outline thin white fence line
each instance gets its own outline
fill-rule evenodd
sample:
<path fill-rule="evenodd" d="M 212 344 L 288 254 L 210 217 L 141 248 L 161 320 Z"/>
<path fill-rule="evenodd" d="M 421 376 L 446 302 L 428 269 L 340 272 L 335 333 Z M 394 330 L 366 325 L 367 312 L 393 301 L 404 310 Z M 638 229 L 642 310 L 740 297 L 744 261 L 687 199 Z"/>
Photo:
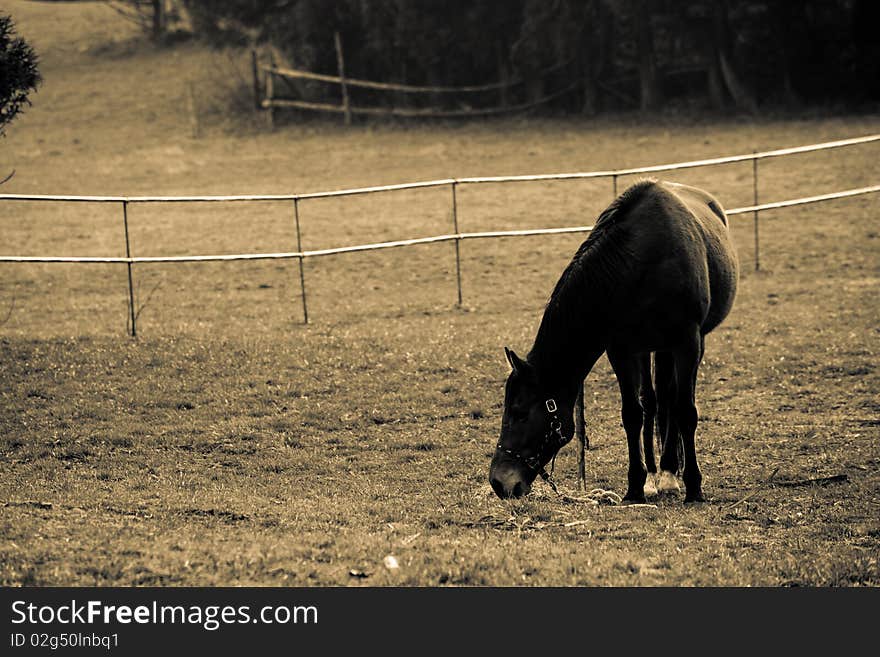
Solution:
<path fill-rule="evenodd" d="M 0 262 L 43 263 L 124 263 L 134 264 L 143 263 L 161 263 L 186 262 L 252 260 L 285 259 L 303 257 L 304 254 L 297 252 L 287 252 L 283 253 L 229 254 L 193 256 L 150 256 L 122 257 L 89 257 L 45 256 L 0 256 Z"/>
<path fill-rule="evenodd" d="M 299 200 L 352 195 L 443 186 L 457 182 L 453 179 L 438 180 L 377 186 L 329 191 L 295 194 L 272 194 L 209 196 L 94 196 L 19 194 L 0 194 L 0 200 L 23 201 L 45 201 L 111 203 L 175 203 L 198 202 L 262 202 Z"/>
<path fill-rule="evenodd" d="M 758 221 L 759 211 L 843 198 L 880 191 L 880 185 L 758 205 L 758 163 L 760 159 L 880 141 L 880 134 L 866 136 L 751 154 L 645 167 L 604 171 L 519 176 L 448 179 L 303 194 L 287 194 L 200 196 L 83 196 L 8 194 L 0 195 L 1 200 L 118 203 L 122 206 L 125 231 L 125 257 L 104 257 L 0 256 L 0 262 L 73 263 L 125 263 L 128 269 L 129 323 L 131 336 L 136 337 L 136 318 L 132 270 L 133 265 L 153 263 L 297 259 L 299 263 L 304 322 L 308 323 L 305 280 L 303 267 L 305 258 L 424 244 L 455 241 L 458 304 L 462 302 L 459 244 L 463 239 L 472 239 L 584 232 L 592 230 L 593 226 L 460 233 L 456 206 L 456 189 L 459 184 L 563 180 L 612 177 L 613 191 L 617 197 L 618 177 L 627 175 L 748 161 L 752 161 L 753 179 L 753 205 L 729 210 L 728 215 L 753 213 L 755 229 L 755 270 L 759 269 L 758 242 Z M 237 202 L 242 201 L 293 201 L 297 233 L 297 251 L 280 253 L 232 254 L 197 256 L 163 256 L 131 257 L 127 210 L 129 203 L 169 202 Z M 299 200 L 442 186 L 450 186 L 452 193 L 453 234 L 435 236 L 309 251 L 303 250 L 300 235 Z"/>
<path fill-rule="evenodd" d="M 0 262 L 27 262 L 46 263 L 50 262 L 73 263 L 159 263 L 283 259 L 307 258 L 442 242 L 457 240 L 579 233 L 592 231 L 593 226 L 575 226 L 570 227 L 457 233 L 401 240 L 296 252 L 191 256 L 111 257 L 0 256 Z M 814 196 L 743 207 L 726 210 L 728 216 L 801 205 L 880 192 L 880 184 L 871 186 Z"/>
<path fill-rule="evenodd" d="M 433 187 L 444 186 L 456 183 L 455 179 L 444 179 L 411 183 L 403 183 L 369 187 L 320 192 L 304 193 L 298 195 L 297 199 L 311 199 L 333 197 L 382 192 Z"/>
<path fill-rule="evenodd" d="M 507 176 L 454 178 L 319 192 L 294 194 L 238 195 L 212 196 L 102 196 L 15 194 L 0 194 L 0 200 L 41 201 L 156 203 L 167 202 L 223 202 L 246 201 L 283 201 L 332 197 L 459 184 L 501 183 L 602 178 L 675 170 L 749 161 L 836 148 L 880 141 L 880 133 L 861 137 L 748 154 L 643 167 L 589 172 Z"/>
<path fill-rule="evenodd" d="M 0 200 L 23 201 L 37 201 L 111 203 L 134 203 L 219 202 L 254 201 L 287 201 L 299 198 L 297 194 L 269 195 L 239 195 L 217 196 L 166 196 L 160 197 L 138 196 L 97 196 L 63 195 L 15 194 L 0 194 Z"/>
<path fill-rule="evenodd" d="M 0 256 L 0 262 L 29 263 L 111 263 L 131 263 L 133 258 L 119 257 L 98 257 L 86 256 L 82 257 L 70 256 Z"/>
<path fill-rule="evenodd" d="M 459 237 L 462 239 L 476 239 L 504 237 L 560 234 L 584 232 L 590 232 L 595 226 L 582 226 L 540 229 L 530 229 L 480 232 L 462 233 Z"/>
<path fill-rule="evenodd" d="M 372 250 L 401 247 L 414 245 L 436 243 L 450 241 L 460 238 L 460 235 L 452 234 L 443 235 L 375 243 L 306 251 L 301 255 L 305 258 L 315 257 Z"/>
<path fill-rule="evenodd" d="M 871 193 L 880 191 L 880 184 L 871 186 L 847 190 L 831 193 L 789 200 L 768 203 L 738 208 L 726 211 L 726 215 L 734 215 L 766 210 L 781 208 L 849 197 Z"/>
<path fill-rule="evenodd" d="M 589 172 L 512 176 L 478 177 L 457 178 L 457 183 L 466 184 L 519 182 L 559 180 L 601 178 L 667 171 L 742 162 L 836 148 L 880 141 L 880 133 L 861 137 L 768 151 L 739 155 L 641 167 Z"/>
<path fill-rule="evenodd" d="M 368 244 L 308 251 L 304 251 L 301 256 L 305 258 L 381 249 L 459 240 L 542 235 L 588 232 L 592 230 L 594 226 L 580 226 L 559 228 L 512 230 L 463 233 L 456 233 L 427 237 Z"/>

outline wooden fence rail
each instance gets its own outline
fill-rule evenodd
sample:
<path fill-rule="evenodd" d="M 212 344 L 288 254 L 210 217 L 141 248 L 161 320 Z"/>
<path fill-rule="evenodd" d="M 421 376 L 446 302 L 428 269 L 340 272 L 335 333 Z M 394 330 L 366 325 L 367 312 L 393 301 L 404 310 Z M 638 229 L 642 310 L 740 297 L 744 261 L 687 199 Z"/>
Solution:
<path fill-rule="evenodd" d="M 397 83 L 388 83 L 347 77 L 345 73 L 344 55 L 339 34 L 335 32 L 334 39 L 337 61 L 338 75 L 322 74 L 294 68 L 277 66 L 274 61 L 268 65 L 259 63 L 256 52 L 252 51 L 253 82 L 256 107 L 268 111 L 269 125 L 274 127 L 274 110 L 280 108 L 289 108 L 343 114 L 348 125 L 352 115 L 417 117 L 434 118 L 472 117 L 524 111 L 545 104 L 574 90 L 581 82 L 576 80 L 554 92 L 528 102 L 509 104 L 505 102 L 506 91 L 523 83 L 523 79 L 517 77 L 509 80 L 478 85 L 463 85 L 455 86 L 427 85 L 421 86 Z M 399 107 L 362 107 L 352 105 L 349 96 L 349 88 L 356 88 L 408 94 L 470 94 L 497 91 L 503 92 L 501 105 L 481 108 L 451 109 Z M 328 103 L 292 98 L 281 98 L 276 95 L 275 76 L 287 80 L 308 80 L 340 85 L 341 100 L 339 105 Z M 573 59 L 549 67 L 538 73 L 536 77 L 543 78 L 571 64 Z M 261 86 L 259 78 L 261 72 L 265 78 L 265 83 Z M 265 96 L 261 97 L 261 88 L 265 88 Z"/>

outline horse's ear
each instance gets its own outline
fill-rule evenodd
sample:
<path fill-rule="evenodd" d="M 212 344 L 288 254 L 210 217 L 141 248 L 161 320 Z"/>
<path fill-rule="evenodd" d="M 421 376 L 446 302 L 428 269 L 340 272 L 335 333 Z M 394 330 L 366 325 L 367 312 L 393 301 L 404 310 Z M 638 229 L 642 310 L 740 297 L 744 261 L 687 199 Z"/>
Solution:
<path fill-rule="evenodd" d="M 520 374 L 525 374 L 529 368 L 528 364 L 517 356 L 512 350 L 507 347 L 504 348 L 507 359 L 514 371 Z"/>

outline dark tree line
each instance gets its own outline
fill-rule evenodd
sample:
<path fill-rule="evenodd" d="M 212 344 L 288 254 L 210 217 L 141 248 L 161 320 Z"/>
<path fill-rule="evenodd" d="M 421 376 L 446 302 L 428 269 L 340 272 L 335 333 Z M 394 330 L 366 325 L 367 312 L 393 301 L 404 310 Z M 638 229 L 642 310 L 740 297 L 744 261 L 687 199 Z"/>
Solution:
<path fill-rule="evenodd" d="M 490 104 L 534 101 L 576 82 L 573 90 L 553 101 L 554 109 L 589 114 L 626 108 L 658 109 L 670 102 L 690 102 L 755 111 L 764 105 L 836 102 L 864 103 L 880 101 L 880 4 L 874 0 L 692 0 L 278 0 L 181 0 L 196 33 L 216 43 L 271 46 L 288 64 L 317 72 L 335 74 L 334 33 L 340 32 L 348 76 L 417 85 L 469 85 L 517 79 L 518 85 L 484 98 L 460 98 L 456 101 Z M 325 85 L 304 85 L 311 95 L 333 97 L 339 90 Z"/>

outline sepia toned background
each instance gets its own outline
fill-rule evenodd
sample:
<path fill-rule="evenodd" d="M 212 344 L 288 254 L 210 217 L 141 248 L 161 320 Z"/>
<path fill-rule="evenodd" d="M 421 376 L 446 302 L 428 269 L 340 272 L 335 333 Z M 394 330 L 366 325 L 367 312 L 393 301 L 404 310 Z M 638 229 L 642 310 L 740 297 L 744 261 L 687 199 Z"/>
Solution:
<path fill-rule="evenodd" d="M 487 483 L 488 467 L 500 427 L 507 345 L 527 352 L 553 284 L 584 237 L 581 233 L 461 242 L 462 305 L 457 304 L 455 249 L 452 242 L 310 259 L 303 262 L 310 322 L 304 325 L 298 260 L 136 264 L 131 268 L 138 336 L 132 339 L 126 265 L 0 262 L 0 578 L 4 585 L 180 585 L 825 586 L 878 585 L 878 490 L 878 195 L 869 195 L 760 213 L 760 268 L 756 271 L 752 215 L 730 217 L 742 269 L 739 295 L 730 318 L 709 337 L 698 385 L 698 447 L 708 504 L 686 506 L 673 495 L 638 508 L 561 498 L 540 483 L 525 500 L 499 501 Z M 311 57 L 242 19 L 242 35 L 189 34 L 200 25 L 168 23 L 160 36 L 105 3 L 8 0 L 0 7 L 38 54 L 43 83 L 0 142 L 1 194 L 132 196 L 295 194 L 438 179 L 605 170 L 724 156 L 880 133 L 876 100 L 854 64 L 838 75 L 827 58 L 826 86 L 792 71 L 788 98 L 771 74 L 752 76 L 755 54 L 744 46 L 752 3 L 731 3 L 728 28 L 744 86 L 725 90 L 718 108 L 704 77 L 678 88 L 662 72 L 674 64 L 659 57 L 655 96 L 644 88 L 637 56 L 622 46 L 612 70 L 596 71 L 596 105 L 583 96 L 493 117 L 442 119 L 368 118 L 278 110 L 272 126 L 254 106 L 251 50 L 278 63 L 336 75 L 332 22 L 308 32 L 323 48 Z M 127 208 L 133 256 L 217 255 L 297 251 L 293 206 L 289 200 L 253 203 L 134 204 Z M 442 187 L 301 201 L 301 246 L 310 250 L 452 233 L 450 188 Z M 462 186 L 456 200 L 459 229 L 468 232 L 589 225 L 613 197 L 610 179 Z M 0 200 L 0 256 L 126 256 L 120 204 Z M 878 144 L 867 144 L 760 161 L 759 198 L 765 203 L 877 184 Z M 586 381 L 588 486 L 623 494 L 627 470 L 616 380 L 604 358 Z M 482 68 L 418 69 L 410 52 L 408 71 L 377 66 L 351 36 L 352 21 L 340 23 L 348 76 L 417 84 L 474 84 L 498 79 L 504 68 L 493 53 Z M 668 172 L 661 177 L 709 189 L 729 209 L 754 201 L 752 162 Z M 623 44 L 632 39 L 642 3 L 583 3 L 610 11 Z M 555 476 L 563 491 L 577 497 L 574 448 L 559 456 Z M 847 26 L 833 25 L 826 34 L 855 54 L 865 47 Z M 664 7 L 651 22 L 662 54 L 675 17 Z M 803 25 L 809 36 L 830 5 L 845 4 L 849 18 L 859 3 L 814 3 Z M 337 90 L 306 86 L 302 98 L 338 103 Z M 506 4 L 476 3 L 494 17 Z M 352 104 L 388 102 L 352 93 Z M 618 179 L 620 191 L 639 176 Z"/>

